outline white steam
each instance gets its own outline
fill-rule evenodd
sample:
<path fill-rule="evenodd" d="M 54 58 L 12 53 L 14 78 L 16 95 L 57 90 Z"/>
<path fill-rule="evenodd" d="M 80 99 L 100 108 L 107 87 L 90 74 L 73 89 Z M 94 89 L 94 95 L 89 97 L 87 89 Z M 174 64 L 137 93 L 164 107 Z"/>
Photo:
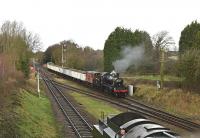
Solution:
<path fill-rule="evenodd" d="M 122 59 L 117 60 L 112 63 L 112 64 L 114 67 L 115 71 L 121 73 L 126 71 L 131 65 L 135 65 L 137 67 L 141 60 L 142 60 L 144 53 L 144 47 L 140 45 L 140 46 L 133 47 L 129 46 L 124 46 L 124 47 L 121 52 L 120 54 L 121 54 Z"/>

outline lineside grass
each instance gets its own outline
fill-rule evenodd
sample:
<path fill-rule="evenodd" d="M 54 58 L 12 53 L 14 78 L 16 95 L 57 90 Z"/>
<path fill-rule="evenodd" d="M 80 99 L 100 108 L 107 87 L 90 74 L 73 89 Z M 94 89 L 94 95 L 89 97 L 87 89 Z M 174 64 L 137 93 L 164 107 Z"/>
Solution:
<path fill-rule="evenodd" d="M 79 83 L 74 80 L 70 80 L 61 78 L 55 78 L 54 80 L 61 83 L 69 85 L 73 87 L 75 87 L 83 90 L 87 90 L 91 91 L 92 90 L 83 84 Z"/>
<path fill-rule="evenodd" d="M 77 102 L 83 106 L 86 111 L 92 115 L 95 119 L 99 119 L 101 116 L 101 112 L 104 112 L 105 115 L 114 114 L 118 114 L 122 112 L 118 109 L 117 109 L 110 105 L 105 102 L 86 96 L 85 95 L 73 92 L 71 92 L 70 95 L 73 96 L 73 97 Z"/>
<path fill-rule="evenodd" d="M 42 96 L 41 98 L 38 98 L 38 96 L 31 93 L 27 91 L 23 90 L 21 90 L 20 94 L 21 102 L 21 106 L 16 109 L 18 114 L 19 114 L 20 118 L 18 122 L 18 124 L 20 136 L 26 138 L 26 137 L 33 138 L 37 137 L 38 138 L 54 138 L 59 137 L 59 135 L 57 125 L 52 112 L 50 103 L 47 97 Z"/>
<path fill-rule="evenodd" d="M 130 79 L 134 79 L 134 80 L 138 79 L 151 80 L 160 80 L 160 75 L 125 75 L 121 77 L 123 78 Z M 174 76 L 166 75 L 165 75 L 164 80 L 167 81 L 181 81 L 184 79 L 182 78 Z"/>
<path fill-rule="evenodd" d="M 118 114 L 123 112 L 117 109 L 105 102 L 100 101 L 82 94 L 77 93 L 73 92 L 69 92 L 70 95 L 80 104 L 84 107 L 85 111 L 86 111 L 92 115 L 95 119 L 100 119 L 101 115 L 101 112 L 104 112 L 104 115 L 114 114 Z M 90 89 L 83 85 L 78 84 L 72 80 L 70 80 L 59 78 L 55 78 L 55 80 L 61 83 L 62 83 L 78 88 L 85 90 L 90 90 Z"/>
<path fill-rule="evenodd" d="M 180 89 L 174 89 L 170 90 L 170 89 L 157 90 L 155 86 L 147 85 L 138 85 L 138 91 L 137 89 L 133 96 L 133 97 L 137 97 L 137 98 L 146 102 L 162 108 L 168 112 L 183 116 L 184 117 L 188 117 L 192 119 L 193 120 L 197 120 L 197 122 L 200 122 L 200 95 L 196 93 L 188 92 L 186 92 Z"/>

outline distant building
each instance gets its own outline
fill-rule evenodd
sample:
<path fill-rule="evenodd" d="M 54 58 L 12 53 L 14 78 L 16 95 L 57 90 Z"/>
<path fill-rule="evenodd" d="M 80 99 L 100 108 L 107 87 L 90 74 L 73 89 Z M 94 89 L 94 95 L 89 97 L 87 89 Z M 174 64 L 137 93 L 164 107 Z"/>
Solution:
<path fill-rule="evenodd" d="M 166 58 L 172 60 L 178 60 L 178 51 L 168 51 L 166 54 Z"/>

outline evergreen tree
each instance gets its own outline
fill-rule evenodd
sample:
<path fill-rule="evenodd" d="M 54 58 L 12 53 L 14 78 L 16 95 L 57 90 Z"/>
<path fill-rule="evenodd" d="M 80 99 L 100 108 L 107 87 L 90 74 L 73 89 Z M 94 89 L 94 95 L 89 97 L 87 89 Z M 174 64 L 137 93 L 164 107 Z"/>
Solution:
<path fill-rule="evenodd" d="M 142 45 L 144 45 L 145 51 L 145 55 L 147 56 L 151 56 L 153 47 L 152 44 L 149 34 L 147 32 L 143 31 L 135 30 L 137 31 L 133 32 L 129 29 L 126 29 L 121 27 L 117 27 L 109 36 L 106 41 L 104 47 L 104 71 L 109 71 L 113 70 L 113 68 L 112 63 L 116 60 L 121 58 L 120 56 L 120 52 L 124 47 L 129 46 L 133 46 L 131 47 Z"/>
<path fill-rule="evenodd" d="M 200 47 L 200 24 L 196 21 L 193 22 L 189 25 L 186 26 L 181 33 L 181 36 L 179 42 L 179 51 L 182 53 L 186 50 L 193 48 L 195 48 L 199 49 Z"/>

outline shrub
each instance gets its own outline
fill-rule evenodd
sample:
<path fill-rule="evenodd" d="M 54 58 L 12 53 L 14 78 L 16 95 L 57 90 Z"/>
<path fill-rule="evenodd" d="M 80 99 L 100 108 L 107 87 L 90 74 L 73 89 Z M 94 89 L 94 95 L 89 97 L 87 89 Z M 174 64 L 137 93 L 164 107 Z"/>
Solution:
<path fill-rule="evenodd" d="M 181 75 L 182 76 L 186 79 L 185 80 L 186 85 L 194 87 L 200 82 L 200 50 L 196 49 L 192 49 L 188 50 L 181 55 L 180 65 L 180 69 Z"/>

